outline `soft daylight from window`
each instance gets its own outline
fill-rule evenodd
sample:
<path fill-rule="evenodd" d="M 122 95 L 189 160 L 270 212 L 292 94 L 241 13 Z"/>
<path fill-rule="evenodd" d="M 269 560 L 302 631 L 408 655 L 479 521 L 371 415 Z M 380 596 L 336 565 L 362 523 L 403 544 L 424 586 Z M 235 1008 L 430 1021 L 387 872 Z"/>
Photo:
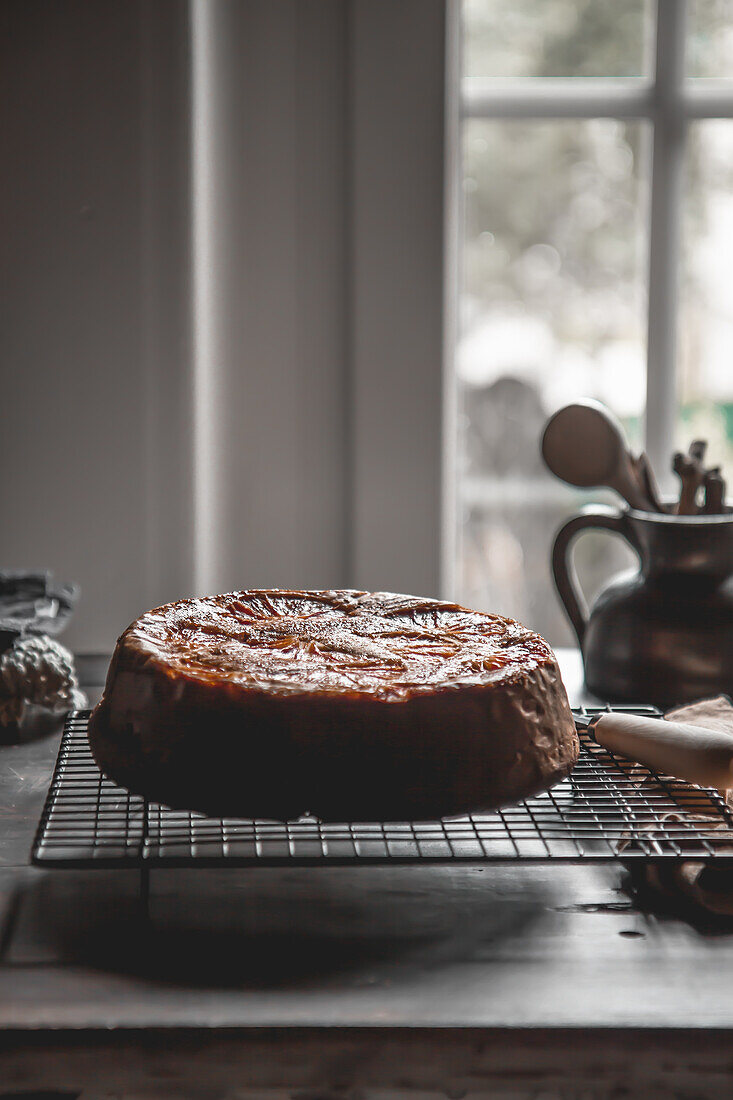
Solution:
<path fill-rule="evenodd" d="M 647 119 L 533 117 L 530 109 L 511 118 L 464 117 L 461 128 L 463 198 L 460 277 L 459 339 L 456 357 L 458 392 L 458 595 L 466 604 L 515 615 L 559 645 L 573 640 L 552 586 L 549 559 L 553 532 L 581 503 L 606 499 L 599 492 L 578 492 L 549 477 L 539 458 L 539 440 L 545 418 L 559 406 L 583 396 L 600 398 L 622 419 L 634 447 L 642 447 L 646 388 L 647 297 L 652 123 Z M 697 436 L 709 439 L 709 459 L 733 469 L 733 282 L 726 271 L 733 251 L 733 119 L 702 119 L 687 124 L 683 200 L 677 362 L 678 425 L 668 452 Z M 597 86 L 632 85 L 653 77 L 655 4 L 626 0 L 611 5 L 593 0 L 463 0 L 462 89 L 490 80 L 497 95 L 504 80 L 523 90 L 542 78 L 594 78 Z M 713 0 L 688 2 L 686 49 L 688 84 L 733 81 L 733 6 Z M 630 554 L 626 547 L 601 533 L 581 538 L 576 552 L 580 575 L 590 595 Z"/>

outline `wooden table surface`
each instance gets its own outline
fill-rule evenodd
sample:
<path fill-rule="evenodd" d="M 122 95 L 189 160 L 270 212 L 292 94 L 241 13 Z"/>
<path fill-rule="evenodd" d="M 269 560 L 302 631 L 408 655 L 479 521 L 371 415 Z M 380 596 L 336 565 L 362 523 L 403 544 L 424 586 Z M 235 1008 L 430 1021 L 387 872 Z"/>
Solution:
<path fill-rule="evenodd" d="M 138 879 L 134 872 L 39 870 L 28 866 L 29 850 L 56 754 L 58 734 L 28 744 L 0 746 L 0 1094 L 36 1088 L 61 1088 L 119 1095 L 303 1097 L 494 1096 L 733 1096 L 733 930 L 699 931 L 684 920 L 641 913 L 626 893 L 621 865 L 494 865 L 184 871 L 153 871 L 150 921 L 142 920 L 137 907 Z M 577 698 L 580 680 L 577 653 L 561 655 L 570 693 Z"/>

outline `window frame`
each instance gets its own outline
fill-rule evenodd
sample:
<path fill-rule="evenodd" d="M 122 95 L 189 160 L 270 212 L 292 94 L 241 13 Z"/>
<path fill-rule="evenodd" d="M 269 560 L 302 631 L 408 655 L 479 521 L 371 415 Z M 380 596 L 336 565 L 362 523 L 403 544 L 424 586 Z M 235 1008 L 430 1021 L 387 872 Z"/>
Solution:
<path fill-rule="evenodd" d="M 653 16 L 653 74 L 648 78 L 513 78 L 489 79 L 461 76 L 456 126 L 460 135 L 468 119 L 539 120 L 579 120 L 588 119 L 643 120 L 653 127 L 647 269 L 648 308 L 647 327 L 647 378 L 645 424 L 645 447 L 656 470 L 665 471 L 677 416 L 677 332 L 683 168 L 688 124 L 692 121 L 733 117 L 733 82 L 687 78 L 684 72 L 687 0 L 657 0 Z M 451 220 L 460 236 L 463 227 L 459 198 L 453 199 Z M 458 0 L 449 18 L 461 20 Z"/>

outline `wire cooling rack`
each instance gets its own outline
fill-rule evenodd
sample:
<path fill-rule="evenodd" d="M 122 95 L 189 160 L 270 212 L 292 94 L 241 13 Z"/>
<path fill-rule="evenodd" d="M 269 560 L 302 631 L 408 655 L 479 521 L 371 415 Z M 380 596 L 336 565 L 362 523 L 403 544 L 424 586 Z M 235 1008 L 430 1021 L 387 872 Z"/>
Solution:
<path fill-rule="evenodd" d="M 324 824 L 308 817 L 289 823 L 236 819 L 216 819 L 195 813 L 174 811 L 124 791 L 102 776 L 91 755 L 87 739 L 88 711 L 79 711 L 67 718 L 55 770 L 33 847 L 32 862 L 46 866 L 73 867 L 301 865 L 463 861 L 605 861 L 613 859 L 717 859 L 733 856 L 733 815 L 719 793 L 658 776 L 602 749 L 587 732 L 580 730 L 581 756 L 571 776 L 548 792 L 500 811 L 435 822 L 399 822 Z M 587 719 L 607 708 L 576 708 L 576 718 Z M 620 707 L 615 709 L 650 715 L 660 713 L 649 707 Z"/>

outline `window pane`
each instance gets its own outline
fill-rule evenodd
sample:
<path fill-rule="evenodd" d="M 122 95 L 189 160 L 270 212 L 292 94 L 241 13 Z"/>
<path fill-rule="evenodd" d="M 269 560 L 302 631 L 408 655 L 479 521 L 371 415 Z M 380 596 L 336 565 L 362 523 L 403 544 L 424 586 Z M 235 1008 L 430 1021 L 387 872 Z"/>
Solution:
<path fill-rule="evenodd" d="M 691 124 L 688 133 L 679 355 L 680 416 L 677 444 L 686 448 L 692 437 L 709 440 L 708 465 L 722 464 L 729 478 L 733 481 L 733 280 L 731 276 L 731 258 L 733 254 L 733 120 L 715 120 Z"/>
<path fill-rule="evenodd" d="M 482 77 L 637 77 L 648 74 L 646 41 L 651 5 L 647 0 L 557 0 L 464 0 L 464 75 Z"/>
<path fill-rule="evenodd" d="M 645 234 L 641 226 L 645 205 L 639 169 L 645 125 L 611 120 L 539 122 L 469 121 L 464 124 L 465 214 L 460 338 L 457 350 L 460 550 L 458 567 L 459 595 L 467 604 L 516 615 L 558 644 L 572 640 L 550 580 L 550 545 L 554 530 L 583 500 L 600 498 L 577 493 L 546 474 L 539 455 L 539 439 L 546 416 L 560 405 L 583 396 L 599 397 L 624 419 L 633 441 L 638 442 L 645 395 Z M 579 548 L 593 580 L 608 574 L 617 558 L 611 538 L 583 539 Z"/>
<path fill-rule="evenodd" d="M 733 3 L 729 0 L 688 0 L 688 32 L 686 58 L 688 75 L 695 78 L 714 78 L 733 79 Z"/>

